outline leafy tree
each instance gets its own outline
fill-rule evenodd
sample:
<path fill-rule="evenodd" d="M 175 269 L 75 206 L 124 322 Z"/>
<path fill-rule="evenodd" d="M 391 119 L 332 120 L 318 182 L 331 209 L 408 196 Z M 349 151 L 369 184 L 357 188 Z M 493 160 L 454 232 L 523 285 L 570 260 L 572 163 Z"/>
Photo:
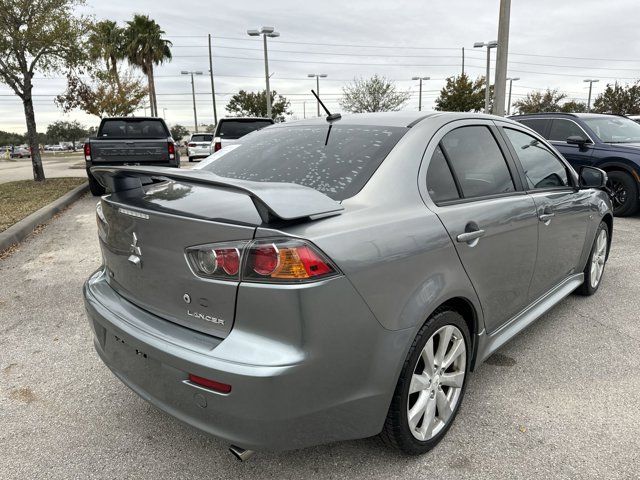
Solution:
<path fill-rule="evenodd" d="M 257 93 L 240 90 L 237 94 L 233 95 L 227 104 L 226 109 L 230 114 L 240 116 L 267 117 L 266 96 L 266 90 Z M 291 114 L 290 109 L 290 103 L 285 97 L 278 95 L 276 91 L 271 91 L 272 109 L 272 118 L 284 120 L 284 116 Z"/>
<path fill-rule="evenodd" d="M 478 77 L 474 82 L 465 74 L 457 76 L 447 77 L 446 84 L 442 89 L 439 96 L 435 101 L 435 110 L 442 111 L 475 112 L 483 111 L 485 104 L 485 82 L 484 77 Z M 492 91 L 494 87 L 490 87 L 490 97 L 493 98 Z"/>
<path fill-rule="evenodd" d="M 106 20 L 93 24 L 88 38 L 88 54 L 92 61 L 101 60 L 105 62 L 106 71 L 111 73 L 119 91 L 121 88 L 118 72 L 118 62 L 125 59 L 126 38 L 124 29 L 120 27 L 114 21 Z"/>
<path fill-rule="evenodd" d="M 86 18 L 75 16 L 75 11 L 84 4 L 84 0 L 0 0 L 0 81 L 8 85 L 22 101 L 26 119 L 28 142 L 32 152 L 33 173 L 35 181 L 45 181 L 45 176 L 38 146 L 38 139 L 33 102 L 33 85 L 32 80 L 36 72 L 43 74 L 65 71 L 80 64 L 82 60 L 82 51 L 80 47 L 86 28 Z"/>
<path fill-rule="evenodd" d="M 50 124 L 47 129 L 46 135 L 48 140 L 57 143 L 64 141 L 71 141 L 75 150 L 75 142 L 83 137 L 88 136 L 88 130 L 77 121 L 70 122 L 66 121 L 57 121 Z"/>
<path fill-rule="evenodd" d="M 582 113 L 587 112 L 587 107 L 586 103 L 573 100 L 565 103 L 560 107 L 560 111 L 570 113 Z"/>
<path fill-rule="evenodd" d="M 616 82 L 612 85 L 608 83 L 604 92 L 597 96 L 594 102 L 593 111 L 600 113 L 608 113 L 622 115 L 635 115 L 640 114 L 640 81 L 632 85 L 628 85 L 622 86 Z"/>
<path fill-rule="evenodd" d="M 373 112 L 396 111 L 400 109 L 410 98 L 410 93 L 398 90 L 393 82 L 376 74 L 369 79 L 357 78 L 350 83 L 343 87 L 343 96 L 339 102 L 342 108 L 352 113 Z"/>
<path fill-rule="evenodd" d="M 148 91 L 142 83 L 129 72 L 120 75 L 119 79 L 107 70 L 91 71 L 89 83 L 72 73 L 67 76 L 67 90 L 55 98 L 55 103 L 62 108 L 65 113 L 77 109 L 101 118 L 105 116 L 125 116 L 132 115 L 143 103 Z"/>
<path fill-rule="evenodd" d="M 519 100 L 514 103 L 514 106 L 520 114 L 525 114 L 547 112 L 556 112 L 561 111 L 561 107 L 560 103 L 568 96 L 564 93 L 558 92 L 558 89 L 546 89 L 546 91 L 533 91 L 528 93 L 525 98 Z"/>
<path fill-rule="evenodd" d="M 210 124 L 205 127 L 205 132 L 210 133 L 214 133 L 215 131 L 216 125 L 214 124 Z"/>
<path fill-rule="evenodd" d="M 156 22 L 145 15 L 135 14 L 133 20 L 127 22 L 126 37 L 126 46 L 127 56 L 131 64 L 139 66 L 147 77 L 151 111 L 151 116 L 158 116 L 158 111 L 154 79 L 154 65 L 158 65 L 163 63 L 172 59 L 170 48 L 173 43 L 161 37 L 165 34 L 165 33 Z"/>
<path fill-rule="evenodd" d="M 178 142 L 189 135 L 190 135 L 190 133 L 188 129 L 181 125 L 177 124 L 170 128 L 170 132 L 173 139 L 177 142 Z"/>
<path fill-rule="evenodd" d="M 15 145 L 22 144 L 25 140 L 25 136 L 12 132 L 0 131 L 0 146 Z M 0 150 L 0 156 L 4 155 L 4 150 Z"/>

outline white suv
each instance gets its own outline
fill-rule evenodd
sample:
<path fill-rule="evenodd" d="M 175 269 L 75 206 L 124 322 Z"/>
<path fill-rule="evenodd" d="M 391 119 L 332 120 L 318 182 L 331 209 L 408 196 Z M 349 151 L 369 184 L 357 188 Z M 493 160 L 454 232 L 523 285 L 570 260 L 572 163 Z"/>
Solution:
<path fill-rule="evenodd" d="M 191 162 L 195 159 L 207 157 L 213 153 L 213 143 L 214 135 L 210 133 L 196 133 L 192 134 L 187 146 L 188 161 Z"/>

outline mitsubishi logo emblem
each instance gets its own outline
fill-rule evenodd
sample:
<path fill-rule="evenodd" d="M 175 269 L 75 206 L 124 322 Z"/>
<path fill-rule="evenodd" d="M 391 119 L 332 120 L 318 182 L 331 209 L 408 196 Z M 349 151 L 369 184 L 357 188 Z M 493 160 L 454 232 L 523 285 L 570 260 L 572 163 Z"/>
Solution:
<path fill-rule="evenodd" d="M 141 258 L 142 254 L 141 249 L 138 245 L 138 237 L 134 231 L 132 234 L 132 242 L 130 246 L 130 251 L 131 255 L 129 256 L 128 261 L 137 267 L 141 269 Z"/>

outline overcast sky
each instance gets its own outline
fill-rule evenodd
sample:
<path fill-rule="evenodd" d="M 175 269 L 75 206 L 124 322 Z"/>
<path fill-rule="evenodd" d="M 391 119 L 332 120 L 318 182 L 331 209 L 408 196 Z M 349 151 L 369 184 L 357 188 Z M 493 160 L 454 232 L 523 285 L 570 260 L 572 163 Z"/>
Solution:
<path fill-rule="evenodd" d="M 315 80 L 306 78 L 308 73 L 326 73 L 329 78 L 321 80 L 321 95 L 330 109 L 337 110 L 342 85 L 355 77 L 366 77 L 377 73 L 395 81 L 399 89 L 412 91 L 412 96 L 404 109 L 418 109 L 418 85 L 410 77 L 419 75 L 433 78 L 424 84 L 423 109 L 431 109 L 445 78 L 461 72 L 461 48 L 466 47 L 465 71 L 474 78 L 485 73 L 486 50 L 473 49 L 473 42 L 497 39 L 499 0 L 437 0 L 421 1 L 337 0 L 313 2 L 274 0 L 211 1 L 207 2 L 154 0 L 104 1 L 89 0 L 82 12 L 100 19 L 111 19 L 123 23 L 135 13 L 147 13 L 160 24 L 173 44 L 173 61 L 158 68 L 156 86 L 160 111 L 171 125 L 178 123 L 191 127 L 194 123 L 189 77 L 180 75 L 180 70 L 199 70 L 208 73 L 207 34 L 214 35 L 214 68 L 218 116 L 224 116 L 226 101 L 239 89 L 264 90 L 264 66 L 260 39 L 246 36 L 246 30 L 264 25 L 275 26 L 282 36 L 269 41 L 270 52 L 271 88 L 290 99 L 294 117 L 314 115 L 315 105 L 309 90 L 315 86 Z M 594 85 L 594 96 L 616 78 L 624 84 L 640 77 L 640 36 L 638 32 L 640 5 L 637 0 L 512 0 L 509 54 L 509 76 L 521 77 L 513 86 L 514 100 L 533 89 L 558 88 L 574 99 L 586 101 L 588 90 L 584 78 L 599 78 L 600 82 Z M 87 126 L 98 124 L 98 118 L 78 112 L 63 116 L 53 103 L 53 96 L 64 91 L 65 82 L 61 74 L 49 79 L 38 73 L 34 88 L 36 119 L 39 131 L 45 131 L 48 123 L 62 118 L 79 120 Z M 21 102 L 6 86 L 0 84 L 0 130 L 22 132 L 26 130 Z M 212 123 L 213 117 L 209 76 L 196 77 L 198 123 Z"/>

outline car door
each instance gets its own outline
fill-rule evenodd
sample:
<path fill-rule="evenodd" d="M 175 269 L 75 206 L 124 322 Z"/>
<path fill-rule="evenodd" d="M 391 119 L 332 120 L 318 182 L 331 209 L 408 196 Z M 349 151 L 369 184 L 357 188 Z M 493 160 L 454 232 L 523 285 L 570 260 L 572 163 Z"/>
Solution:
<path fill-rule="evenodd" d="M 537 219 L 535 205 L 531 197 L 522 191 L 521 182 L 510 159 L 504 153 L 505 147 L 493 123 L 489 121 L 467 120 L 450 123 L 438 132 L 425 152 L 425 159 L 429 159 L 426 175 L 427 205 L 437 214 L 450 236 L 463 266 L 471 281 L 481 302 L 487 331 L 492 332 L 505 323 L 527 305 L 529 284 L 534 271 L 537 245 Z"/>
<path fill-rule="evenodd" d="M 590 212 L 588 197 L 588 191 L 576 189 L 577 179 L 575 172 L 540 139 L 516 126 L 502 124 L 501 129 L 517 161 L 516 165 L 521 174 L 528 193 L 535 203 L 538 217 L 538 251 L 535 269 L 530 288 L 530 300 L 535 300 L 561 282 L 577 270 L 584 248 Z"/>
<path fill-rule="evenodd" d="M 582 166 L 591 165 L 594 148 L 594 142 L 586 132 L 573 120 L 562 118 L 553 118 L 548 134 L 545 136 L 550 142 L 569 162 L 574 168 L 578 168 Z M 590 142 L 582 146 L 567 143 L 567 138 L 571 136 L 579 136 Z"/>

